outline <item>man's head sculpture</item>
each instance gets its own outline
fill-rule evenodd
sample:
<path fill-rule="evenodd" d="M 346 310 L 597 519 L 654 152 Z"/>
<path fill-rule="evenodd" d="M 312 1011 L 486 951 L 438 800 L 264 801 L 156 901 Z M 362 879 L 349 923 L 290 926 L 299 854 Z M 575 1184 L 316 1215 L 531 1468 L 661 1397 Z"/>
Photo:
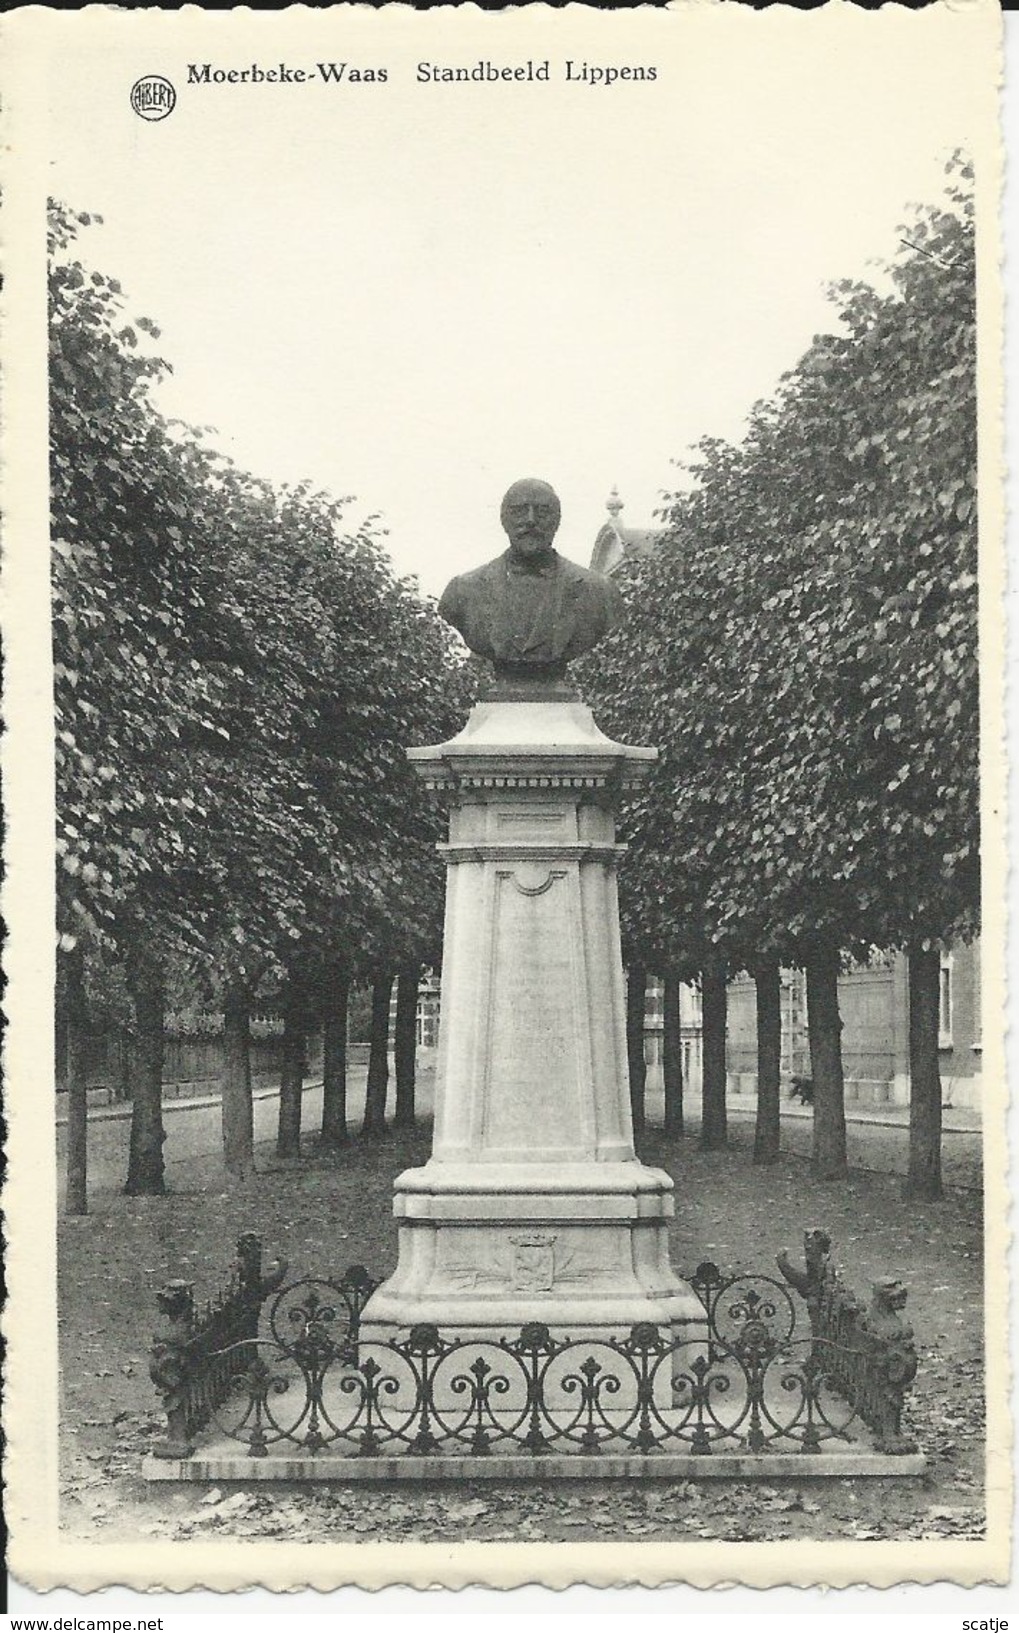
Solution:
<path fill-rule="evenodd" d="M 528 477 L 514 483 L 503 497 L 500 509 L 500 519 L 515 554 L 524 559 L 541 555 L 550 551 L 561 519 L 561 508 L 559 499 L 553 488 L 546 482 Z"/>
<path fill-rule="evenodd" d="M 511 546 L 502 556 L 450 581 L 439 603 L 440 614 L 456 628 L 472 651 L 492 661 L 498 681 L 535 686 L 555 686 L 563 680 L 568 663 L 593 647 L 622 618 L 622 599 L 610 580 L 561 557 L 552 547 L 562 514 L 558 496 L 548 483 L 529 477 L 513 483 L 502 500 L 499 516 Z"/>

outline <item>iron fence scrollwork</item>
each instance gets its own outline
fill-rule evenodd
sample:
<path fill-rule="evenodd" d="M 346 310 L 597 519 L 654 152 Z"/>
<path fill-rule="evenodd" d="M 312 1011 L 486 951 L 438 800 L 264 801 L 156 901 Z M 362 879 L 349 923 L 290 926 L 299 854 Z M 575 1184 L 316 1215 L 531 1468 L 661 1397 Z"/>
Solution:
<path fill-rule="evenodd" d="M 903 1431 L 902 1416 L 905 1397 L 917 1374 L 917 1354 L 913 1330 L 903 1313 L 909 1292 L 900 1279 L 889 1275 L 874 1282 L 869 1307 L 844 1283 L 832 1260 L 830 1235 L 816 1228 L 804 1234 L 804 1269 L 793 1266 L 784 1251 L 776 1260 L 783 1277 L 802 1296 L 808 1312 L 818 1367 L 823 1365 L 829 1378 L 873 1432 L 876 1449 L 891 1455 L 902 1455 L 916 1451 L 917 1442 Z"/>
<path fill-rule="evenodd" d="M 279 1261 L 267 1275 L 262 1272 L 262 1242 L 253 1232 L 245 1232 L 237 1239 L 236 1254 L 227 1286 L 199 1309 L 196 1305 L 193 1284 L 178 1279 L 167 1284 L 157 1293 L 157 1303 L 166 1324 L 154 1337 L 150 1353 L 149 1374 L 160 1395 L 167 1420 L 166 1438 L 154 1447 L 154 1456 L 169 1459 L 192 1456 L 195 1436 L 205 1427 L 233 1387 L 235 1378 L 247 1366 L 242 1346 L 257 1339 L 259 1320 L 266 1298 L 281 1287 L 288 1269 L 286 1261 Z"/>
<path fill-rule="evenodd" d="M 153 1354 L 152 1375 L 163 1394 L 168 1421 L 162 1457 L 189 1457 L 198 1426 L 209 1422 L 257 1459 L 276 1449 L 366 1457 L 453 1455 L 484 1458 L 500 1452 L 535 1458 L 554 1452 L 596 1455 L 789 1451 L 815 1454 L 831 1441 L 849 1441 L 867 1424 L 878 1450 L 901 1453 L 914 1447 L 901 1428 L 902 1400 L 917 1370 L 911 1329 L 901 1316 L 906 1290 L 889 1279 L 866 1312 L 837 1276 L 824 1232 L 807 1232 L 804 1269 L 779 1254 L 779 1276 L 725 1273 L 706 1260 L 690 1278 L 705 1317 L 678 1334 L 645 1322 L 618 1336 L 558 1337 L 544 1323 L 530 1322 L 513 1336 L 483 1338 L 442 1334 L 434 1325 L 415 1325 L 404 1338 L 363 1340 L 360 1318 L 376 1284 L 362 1265 L 337 1278 L 307 1278 L 283 1286 L 283 1267 L 264 1278 L 250 1246 L 246 1281 L 235 1276 L 235 1306 L 222 1298 L 206 1319 L 196 1319 L 190 1286 L 173 1283 L 158 1295 L 168 1325 Z"/>

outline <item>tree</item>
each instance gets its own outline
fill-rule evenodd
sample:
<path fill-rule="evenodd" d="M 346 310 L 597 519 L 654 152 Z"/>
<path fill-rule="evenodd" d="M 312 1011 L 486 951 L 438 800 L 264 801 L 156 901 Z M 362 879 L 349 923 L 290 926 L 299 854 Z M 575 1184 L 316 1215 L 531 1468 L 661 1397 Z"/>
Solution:
<path fill-rule="evenodd" d="M 727 1078 L 726 1055 L 727 969 L 724 956 L 716 950 L 706 958 L 702 973 L 702 1103 L 701 1150 L 723 1149 L 727 1143 L 727 1119 L 726 1096 Z"/>
<path fill-rule="evenodd" d="M 973 231 L 968 167 L 956 160 L 943 204 L 920 212 L 880 288 L 846 283 L 834 287 L 835 321 L 753 414 L 738 446 L 705 439 L 687 469 L 687 486 L 668 499 L 666 534 L 652 555 L 624 565 L 618 578 L 630 605 L 630 624 L 603 644 L 587 682 L 610 730 L 660 744 L 660 761 L 621 825 L 632 851 L 620 883 L 637 891 L 630 909 L 654 939 L 670 915 L 688 951 L 711 945 L 734 971 L 773 958 L 807 967 L 819 1167 L 841 1170 L 839 1128 L 844 1118 L 837 974 L 839 957 L 972 935 L 978 918 L 975 414 Z"/>
<path fill-rule="evenodd" d="M 61 984 L 67 1025 L 66 1029 L 67 1047 L 66 1075 L 68 1098 L 67 1151 L 65 1210 L 68 1215 L 85 1215 L 88 1210 L 87 1171 L 87 1091 L 86 1064 L 87 1010 L 81 947 L 74 947 L 62 961 Z"/>
<path fill-rule="evenodd" d="M 51 217 L 50 358 L 55 681 L 57 731 L 59 898 L 62 930 L 71 941 L 83 933 L 113 941 L 128 904 L 142 894 L 150 875 L 177 870 L 201 821 L 186 755 L 179 751 L 184 728 L 202 731 L 217 679 L 192 660 L 181 605 L 202 603 L 209 559 L 190 503 L 196 450 L 173 441 L 150 403 L 148 390 L 164 365 L 139 349 L 139 332 L 158 333 L 146 320 L 124 324 L 119 284 L 67 257 L 77 224 L 90 221 L 54 206 Z"/>
<path fill-rule="evenodd" d="M 227 1175 L 234 1181 L 245 1181 L 255 1173 L 252 1089 L 250 1046 L 250 997 L 243 984 L 235 983 L 226 988 L 223 997 L 223 1026 L 224 1062 L 221 1083 L 221 1105 L 223 1162 Z"/>
<path fill-rule="evenodd" d="M 372 987 L 370 1045 L 365 1107 L 361 1135 L 366 1138 L 379 1138 L 387 1132 L 385 1119 L 389 1078 L 388 1051 L 391 997 L 394 979 L 392 970 L 375 971 Z"/>
<path fill-rule="evenodd" d="M 837 985 L 840 965 L 838 948 L 833 942 L 819 937 L 811 948 L 806 964 L 808 1028 L 813 1084 L 813 1164 L 818 1176 L 825 1179 L 843 1178 L 847 1171 L 846 1128 Z"/>
<path fill-rule="evenodd" d="M 626 1032 L 630 1101 L 634 1135 L 637 1139 L 643 1134 L 645 1126 L 645 1094 L 647 1073 L 645 1047 L 646 994 L 648 974 L 646 965 L 631 959 L 627 971 L 626 996 Z"/>
<path fill-rule="evenodd" d="M 408 956 L 442 889 L 431 845 L 435 823 L 418 798 L 409 801 L 404 746 L 442 721 L 456 695 L 451 637 L 411 582 L 397 580 L 371 531 L 344 529 L 343 503 L 303 485 L 278 490 L 238 470 L 210 448 L 204 435 L 164 420 L 153 393 L 166 366 L 140 343 L 159 334 L 147 319 L 125 323 L 120 285 L 75 259 L 74 234 L 91 220 L 55 205 L 51 214 L 51 343 L 55 670 L 58 729 L 58 840 L 62 947 L 72 952 L 84 937 L 114 965 L 143 957 L 150 966 L 181 953 L 223 997 L 231 1020 L 224 1139 L 229 1169 L 240 1177 L 250 1169 L 250 1077 L 241 1000 L 278 990 L 297 962 L 308 973 L 334 965 L 340 947 L 365 960 L 380 936 L 391 935 L 396 900 Z M 293 1123 L 293 1049 L 284 1104 Z M 148 1158 L 131 1175 L 156 1173 Z"/>
<path fill-rule="evenodd" d="M 348 1012 L 351 981 L 350 965 L 339 956 L 328 964 L 325 975 L 322 1006 L 323 1046 L 323 1093 L 320 1144 L 327 1149 L 337 1149 L 348 1142 L 346 1089 Z"/>
<path fill-rule="evenodd" d="M 777 957 L 771 957 L 760 960 L 755 973 L 757 1040 L 757 1107 L 753 1161 L 758 1164 L 770 1164 L 778 1160 L 780 1145 L 781 1002 L 781 970 Z"/>
<path fill-rule="evenodd" d="M 663 975 L 663 1056 L 664 1128 L 666 1135 L 675 1137 L 684 1134 L 684 1091 L 681 1010 L 681 983 L 679 975 L 671 968 Z"/>
<path fill-rule="evenodd" d="M 161 1195 L 165 1193 L 163 1145 L 166 1138 L 162 1118 L 162 1076 L 164 1045 L 164 994 L 163 975 L 161 967 L 143 959 L 132 967 L 129 978 L 134 1002 L 136 1021 L 136 1038 L 132 1076 L 132 1110 L 128 1173 L 124 1189 L 127 1195 Z"/>
<path fill-rule="evenodd" d="M 282 1056 L 276 1155 L 286 1158 L 299 1156 L 301 1129 L 307 1031 L 307 994 L 300 973 L 292 972 L 284 986 Z"/>
<path fill-rule="evenodd" d="M 396 1094 L 394 1126 L 401 1128 L 412 1128 L 415 1122 L 416 1059 L 417 1037 L 417 1009 L 422 967 L 416 964 L 404 964 L 398 972 L 396 1004 L 394 1024 L 394 1059 Z"/>
<path fill-rule="evenodd" d="M 909 1151 L 905 1196 L 926 1201 L 939 1200 L 942 1194 L 941 1155 L 942 1119 L 942 1091 L 939 1068 L 938 1039 L 940 1000 L 940 953 L 936 946 L 913 945 L 908 959 L 910 1096 Z"/>
<path fill-rule="evenodd" d="M 76 960 L 87 945 L 94 964 L 122 963 L 134 973 L 139 1045 L 128 1190 L 158 1194 L 163 1186 L 158 1072 L 159 1032 L 152 989 L 141 974 L 156 912 L 147 886 L 156 873 L 175 870 L 196 805 L 176 743 L 184 722 L 204 713 L 210 688 L 177 643 L 172 606 L 184 589 L 192 592 L 203 571 L 201 548 L 185 527 L 187 481 L 181 457 L 150 408 L 147 391 L 163 365 L 139 347 L 139 334 L 157 335 L 147 320 L 124 324 L 119 284 L 99 273 L 88 274 L 71 252 L 76 228 L 91 221 L 55 205 L 50 218 L 50 402 L 59 945 L 63 959 Z M 68 991 L 79 984 L 72 971 Z"/>

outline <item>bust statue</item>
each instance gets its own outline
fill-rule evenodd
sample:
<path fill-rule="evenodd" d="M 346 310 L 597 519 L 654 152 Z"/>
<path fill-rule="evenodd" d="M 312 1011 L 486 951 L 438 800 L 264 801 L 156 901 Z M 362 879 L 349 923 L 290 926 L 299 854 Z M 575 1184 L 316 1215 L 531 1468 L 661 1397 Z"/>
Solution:
<path fill-rule="evenodd" d="M 609 579 L 563 558 L 552 548 L 561 515 L 559 498 L 549 484 L 531 478 L 515 482 L 503 498 L 500 515 L 510 548 L 494 560 L 449 582 L 439 602 L 439 614 L 457 629 L 472 652 L 493 661 L 497 681 L 561 682 L 569 662 L 592 648 L 622 618 L 623 606 L 619 592 Z"/>

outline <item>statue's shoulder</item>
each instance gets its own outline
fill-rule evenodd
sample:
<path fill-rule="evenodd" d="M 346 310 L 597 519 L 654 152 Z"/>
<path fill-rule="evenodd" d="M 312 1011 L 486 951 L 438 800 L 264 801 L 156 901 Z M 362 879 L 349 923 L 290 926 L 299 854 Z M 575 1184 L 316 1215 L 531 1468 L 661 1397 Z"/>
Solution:
<path fill-rule="evenodd" d="M 565 557 L 560 556 L 561 569 L 571 581 L 600 584 L 606 582 L 604 575 L 593 571 Z"/>
<path fill-rule="evenodd" d="M 440 615 L 455 623 L 461 617 L 467 615 L 467 610 L 471 609 L 476 613 L 478 607 L 490 593 L 503 575 L 503 562 L 501 557 L 455 577 L 448 583 L 440 599 L 438 608 Z"/>
<path fill-rule="evenodd" d="M 473 588 L 484 586 L 497 581 L 505 576 L 505 561 L 503 556 L 499 556 L 488 562 L 459 576 L 456 582 L 462 586 Z"/>
<path fill-rule="evenodd" d="M 604 574 L 582 566 L 564 557 L 560 557 L 561 568 L 569 584 L 585 589 L 594 595 L 613 604 L 620 599 L 620 593 L 617 586 Z"/>

